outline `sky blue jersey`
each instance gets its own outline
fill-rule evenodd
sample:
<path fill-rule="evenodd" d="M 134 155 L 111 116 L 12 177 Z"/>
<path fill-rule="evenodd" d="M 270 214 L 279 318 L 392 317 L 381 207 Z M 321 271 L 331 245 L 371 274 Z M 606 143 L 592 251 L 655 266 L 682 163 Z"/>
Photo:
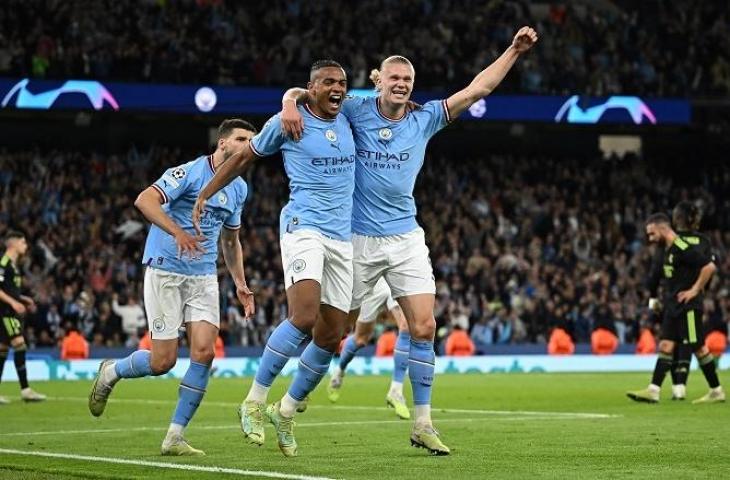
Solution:
<path fill-rule="evenodd" d="M 355 146 L 350 125 L 342 115 L 330 120 L 315 115 L 308 106 L 297 107 L 306 121 L 302 137 L 298 143 L 285 136 L 281 130 L 280 113 L 271 117 L 260 132 L 249 142 L 253 151 L 257 156 L 269 156 L 281 150 L 284 161 L 284 167 L 289 180 L 290 196 L 287 205 L 282 209 L 280 219 L 280 235 L 300 229 L 315 230 L 331 238 L 346 241 L 350 241 L 353 195 L 355 176 Z"/>
<path fill-rule="evenodd" d="M 416 178 L 423 164 L 427 144 L 431 137 L 448 124 L 451 120 L 445 100 L 427 102 L 421 109 L 408 112 L 400 120 L 390 120 L 382 114 L 376 97 L 349 97 L 343 102 L 342 112 L 351 123 L 356 144 L 357 162 L 352 225 L 353 232 L 361 235 L 374 236 L 383 236 L 407 233 L 417 228 L 415 203 L 413 193 Z"/>
<path fill-rule="evenodd" d="M 191 259 L 186 254 L 178 259 L 177 246 L 174 238 L 156 225 L 152 225 L 147 237 L 143 259 L 143 264 L 163 270 L 186 275 L 200 275 L 215 274 L 218 254 L 218 243 L 221 227 L 236 230 L 240 228 L 242 211 L 248 192 L 247 183 L 238 176 L 234 181 L 213 195 L 207 202 L 201 220 L 200 227 L 206 238 L 201 245 L 206 251 L 199 259 Z M 163 209 L 167 215 L 189 234 L 195 235 L 192 219 L 192 210 L 199 193 L 214 175 L 213 156 L 209 155 L 200 157 L 193 161 L 167 170 L 152 186 L 164 199 Z"/>

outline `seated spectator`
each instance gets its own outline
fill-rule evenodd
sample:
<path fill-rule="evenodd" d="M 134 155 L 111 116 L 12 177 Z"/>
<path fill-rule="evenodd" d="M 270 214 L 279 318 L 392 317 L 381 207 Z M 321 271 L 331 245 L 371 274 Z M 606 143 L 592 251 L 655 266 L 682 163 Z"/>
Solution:
<path fill-rule="evenodd" d="M 563 328 L 554 328 L 550 336 L 548 344 L 548 354 L 553 355 L 572 355 L 575 350 L 575 346 L 571 337 Z"/>
<path fill-rule="evenodd" d="M 382 357 L 393 356 L 397 339 L 397 335 L 395 327 L 389 326 L 379 337 L 376 343 L 376 350 L 375 355 L 378 357 Z"/>
<path fill-rule="evenodd" d="M 592 353 L 596 355 L 610 355 L 614 353 L 618 346 L 618 338 L 616 334 L 610 330 L 603 328 L 596 328 L 591 335 L 591 345 Z"/>
<path fill-rule="evenodd" d="M 470 336 L 475 346 L 476 351 L 478 354 L 482 354 L 486 353 L 487 349 L 493 342 L 493 328 L 489 323 L 489 319 L 484 315 L 482 315 L 477 323 L 472 328 Z"/>
<path fill-rule="evenodd" d="M 61 360 L 74 360 L 87 359 L 89 356 L 89 345 L 85 338 L 80 333 L 73 323 L 67 323 L 65 328 L 67 332 L 61 343 L 61 352 L 60 356 Z"/>
<path fill-rule="evenodd" d="M 449 356 L 470 356 L 474 354 L 475 350 L 475 346 L 468 334 L 460 325 L 455 325 L 452 331 L 448 336 L 446 340 L 445 350 L 445 354 Z"/>
<path fill-rule="evenodd" d="M 717 360 L 724 354 L 727 349 L 728 341 L 727 335 L 723 332 L 716 330 L 712 330 L 705 338 L 705 344 L 710 351 Z"/>
<path fill-rule="evenodd" d="M 652 330 L 650 328 L 644 327 L 641 331 L 639 337 L 636 348 L 636 354 L 645 355 L 652 355 L 656 353 L 656 340 Z"/>

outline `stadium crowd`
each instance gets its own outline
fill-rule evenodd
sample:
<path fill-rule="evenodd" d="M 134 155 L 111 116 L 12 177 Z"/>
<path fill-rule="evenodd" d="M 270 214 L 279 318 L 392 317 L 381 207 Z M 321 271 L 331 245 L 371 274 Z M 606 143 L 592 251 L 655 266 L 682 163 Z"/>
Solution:
<path fill-rule="evenodd" d="M 706 321 L 726 334 L 730 311 L 730 287 L 722 274 L 730 270 L 730 200 L 722 193 L 730 190 L 730 167 L 709 168 L 692 189 L 678 187 L 675 179 L 644 160 L 565 159 L 492 155 L 453 162 L 437 154 L 428 158 L 415 189 L 421 225 L 425 228 L 437 281 L 436 315 L 442 339 L 453 328 L 469 331 L 478 352 L 492 344 L 545 343 L 552 327 L 564 327 L 577 342 L 587 342 L 594 328 L 603 327 L 616 333 L 620 342 L 635 342 L 641 326 L 650 326 L 654 320 L 647 309 L 648 293 L 644 285 L 653 252 L 645 243 L 642 222 L 650 212 L 669 209 L 679 199 L 697 199 L 706 215 L 703 227 L 714 243 L 721 272 L 712 280 L 705 304 Z M 24 230 L 32 246 L 24 268 L 27 287 L 39 306 L 26 320 L 26 337 L 32 346 L 56 346 L 72 325 L 93 345 L 136 347 L 147 326 L 142 301 L 142 266 L 140 262 L 147 226 L 132 204 L 137 195 L 167 168 L 195 155 L 170 148 L 155 147 L 113 155 L 80 152 L 0 151 L 0 236 L 6 227 Z M 280 162 L 260 162 L 249 178 L 251 193 L 244 211 L 242 238 L 247 279 L 256 293 L 257 313 L 253 319 L 245 319 L 226 270 L 221 263 L 221 335 L 226 345 L 263 345 L 271 329 L 287 316 L 278 244 L 278 213 L 288 193 Z"/>
<path fill-rule="evenodd" d="M 154 82 L 277 85 L 302 83 L 313 57 L 333 57 L 349 68 L 352 87 L 368 86 L 368 73 L 384 56 L 397 53 L 409 57 L 418 69 L 418 88 L 450 89 L 467 84 L 507 46 L 519 25 L 534 25 L 541 38 L 541 48 L 535 49 L 500 86 L 500 92 L 601 95 L 618 93 L 663 96 L 723 95 L 730 92 L 730 20 L 726 1 L 682 0 L 667 2 L 550 2 L 466 0 L 367 0 L 355 2 L 326 2 L 319 0 L 277 0 L 265 2 L 241 2 L 217 0 L 72 1 L 52 0 L 6 0 L 0 14 L 0 76 L 21 76 Z M 377 16 L 377 26 L 368 20 Z"/>

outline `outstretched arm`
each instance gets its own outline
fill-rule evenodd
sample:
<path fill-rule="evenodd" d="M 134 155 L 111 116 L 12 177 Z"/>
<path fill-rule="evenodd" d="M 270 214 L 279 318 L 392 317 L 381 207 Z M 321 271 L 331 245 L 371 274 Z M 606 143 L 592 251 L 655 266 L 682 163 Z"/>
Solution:
<path fill-rule="evenodd" d="M 224 228 L 221 237 L 222 251 L 225 262 L 236 287 L 236 294 L 244 309 L 245 316 L 250 317 L 255 313 L 254 298 L 253 293 L 248 287 L 245 278 L 242 248 L 240 241 L 238 229 L 232 229 Z"/>
<path fill-rule="evenodd" d="M 296 87 L 286 91 L 282 100 L 281 127 L 285 135 L 290 137 L 296 141 L 300 141 L 304 128 L 304 123 L 302 117 L 297 108 L 297 104 L 306 100 L 309 92 L 305 89 Z"/>
<path fill-rule="evenodd" d="M 206 201 L 217 192 L 243 173 L 249 167 L 256 157 L 250 145 L 239 152 L 233 155 L 226 161 L 222 164 L 213 177 L 200 192 L 193 209 L 193 223 L 196 230 L 199 234 L 203 234 L 200 228 L 200 218 L 205 207 Z"/>
<path fill-rule="evenodd" d="M 504 53 L 490 65 L 478 74 L 467 87 L 451 96 L 447 100 L 447 106 L 452 119 L 457 117 L 478 100 L 490 94 L 498 86 L 515 63 L 521 54 L 529 50 L 538 40 L 537 32 L 530 27 L 525 26 L 520 29 L 514 37 L 512 45 L 506 49 Z"/>

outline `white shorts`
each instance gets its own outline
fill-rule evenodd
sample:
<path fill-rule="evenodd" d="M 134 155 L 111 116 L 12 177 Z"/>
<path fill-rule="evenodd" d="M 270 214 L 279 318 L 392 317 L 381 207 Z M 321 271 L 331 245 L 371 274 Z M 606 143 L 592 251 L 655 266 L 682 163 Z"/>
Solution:
<path fill-rule="evenodd" d="M 379 314 L 384 311 L 389 311 L 398 306 L 398 303 L 392 298 L 390 289 L 383 276 L 375 285 L 372 291 L 366 295 L 362 303 L 359 317 L 357 321 L 363 323 L 370 323 L 376 320 Z"/>
<path fill-rule="evenodd" d="M 353 234 L 354 257 L 353 261 L 354 273 L 354 280 L 352 309 L 359 308 L 368 292 L 372 290 L 379 279 L 384 277 L 390 289 L 393 298 L 419 294 L 435 294 L 435 281 L 429 255 L 429 250 L 425 243 L 425 235 L 423 229 L 419 227 L 405 234 L 379 237 L 364 236 Z"/>
<path fill-rule="evenodd" d="M 349 312 L 352 297 L 353 277 L 353 248 L 351 242 L 332 239 L 327 237 L 316 231 L 303 229 L 282 235 L 281 242 L 281 255 L 284 273 L 286 289 L 301 280 L 309 279 L 317 281 L 321 286 L 321 303 L 326 304 L 345 312 Z"/>
<path fill-rule="evenodd" d="M 150 334 L 152 339 L 164 340 L 178 338 L 178 332 L 185 322 L 206 321 L 219 328 L 220 323 L 219 289 L 216 275 L 204 275 L 196 276 L 173 273 L 147 266 L 144 282 L 144 300 Z"/>

